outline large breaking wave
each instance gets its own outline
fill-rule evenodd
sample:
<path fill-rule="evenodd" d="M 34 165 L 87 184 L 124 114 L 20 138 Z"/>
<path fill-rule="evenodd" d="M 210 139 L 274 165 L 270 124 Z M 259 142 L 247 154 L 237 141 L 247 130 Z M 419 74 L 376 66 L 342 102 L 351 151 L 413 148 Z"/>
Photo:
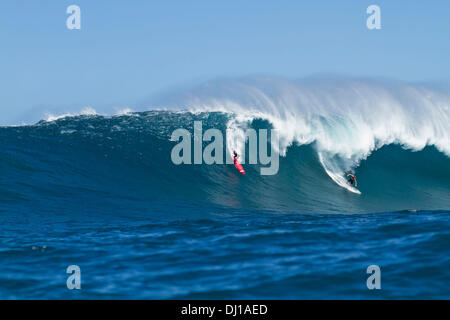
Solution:
<path fill-rule="evenodd" d="M 2 184 L 1 197 L 5 203 L 41 201 L 39 195 L 45 194 L 47 202 L 64 205 L 81 199 L 94 206 L 100 195 L 103 203 L 113 205 L 117 199 L 127 199 L 128 207 L 150 208 L 145 203 L 172 203 L 178 201 L 195 205 L 220 206 L 302 212 L 337 212 L 344 213 L 431 209 L 448 209 L 450 205 L 450 156 L 449 96 L 445 93 L 418 86 L 370 81 L 293 81 L 258 78 L 214 82 L 174 97 L 171 103 L 186 111 L 148 111 L 109 116 L 90 114 L 57 118 L 53 121 L 42 121 L 32 126 L 0 128 Z M 246 148 L 245 140 L 240 139 L 245 128 L 273 128 L 279 131 L 281 157 L 278 175 L 261 177 L 258 165 L 245 165 L 247 175 L 241 176 L 232 165 L 174 165 L 169 155 L 176 142 L 169 140 L 174 129 L 183 128 L 193 131 L 194 120 L 202 120 L 204 129 L 216 128 L 231 135 L 227 150 L 236 149 L 242 153 Z M 347 171 L 356 172 L 360 194 L 350 193 L 344 177 Z"/>
<path fill-rule="evenodd" d="M 430 144 L 450 156 L 450 95 L 424 87 L 393 82 L 370 80 L 330 79 L 315 79 L 293 81 L 282 79 L 258 77 L 239 80 L 225 80 L 208 83 L 195 89 L 176 96 L 173 100 L 184 105 L 190 110 L 232 112 L 237 115 L 237 119 L 243 122 L 256 118 L 268 119 L 280 132 L 282 137 L 281 152 L 285 154 L 286 148 L 295 142 L 301 145 L 316 142 L 319 152 L 332 156 L 337 155 L 343 158 L 355 161 L 366 158 L 372 151 L 388 144 L 396 143 L 413 150 L 420 150 Z"/>

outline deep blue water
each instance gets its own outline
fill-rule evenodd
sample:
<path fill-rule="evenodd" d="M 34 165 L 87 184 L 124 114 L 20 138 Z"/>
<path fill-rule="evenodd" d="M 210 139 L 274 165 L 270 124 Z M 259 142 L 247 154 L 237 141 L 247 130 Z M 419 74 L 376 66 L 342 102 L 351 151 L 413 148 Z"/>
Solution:
<path fill-rule="evenodd" d="M 223 299 L 290 299 L 393 298 L 397 299 L 450 298 L 449 245 L 450 212 L 429 211 L 347 215 L 343 214 L 287 214 L 217 208 L 183 208 L 181 214 L 203 215 L 196 218 L 155 219 L 147 217 L 155 211 L 163 213 L 165 209 L 156 207 L 145 212 L 125 217 L 126 210 L 114 217 L 102 218 L 94 216 L 80 218 L 46 217 L 36 214 L 2 216 L 0 297 L 10 299 L 15 298 L 62 299 L 81 298 L 172 299 Z M 82 290 L 69 291 L 66 287 L 66 267 L 72 263 L 81 267 Z M 368 290 L 366 286 L 366 268 L 373 263 L 381 267 L 381 290 Z"/>
<path fill-rule="evenodd" d="M 140 299 L 355 299 L 450 298 L 450 159 L 431 146 L 419 152 L 412 152 L 395 145 L 383 147 L 354 168 L 362 195 L 354 194 L 335 184 L 320 166 L 313 146 L 292 146 L 280 161 L 280 172 L 274 176 L 260 176 L 257 165 L 246 165 L 246 176 L 239 175 L 232 165 L 175 166 L 170 161 L 170 151 L 175 143 L 169 141 L 170 132 L 180 126 L 190 127 L 195 117 L 203 117 L 211 127 L 225 127 L 223 114 L 198 115 L 152 112 L 118 117 L 71 117 L 30 126 L 0 128 L 0 298 L 5 299 L 107 299 L 111 298 Z M 66 289 L 66 267 L 77 264 L 81 269 L 82 290 Z M 368 290 L 366 267 L 375 264 L 381 268 L 381 290 Z"/>

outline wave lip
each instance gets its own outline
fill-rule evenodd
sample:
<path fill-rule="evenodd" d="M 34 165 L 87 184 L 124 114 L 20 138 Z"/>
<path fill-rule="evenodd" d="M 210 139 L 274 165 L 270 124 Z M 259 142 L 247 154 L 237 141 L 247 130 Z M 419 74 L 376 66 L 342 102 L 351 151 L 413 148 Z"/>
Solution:
<path fill-rule="evenodd" d="M 76 117 L 82 115 L 86 116 L 90 116 L 97 115 L 97 114 L 96 110 L 90 107 L 85 107 L 87 108 L 83 108 L 80 113 L 66 113 L 58 115 L 55 115 L 50 113 L 46 114 L 46 116 L 45 121 L 50 122 L 54 121 L 68 117 Z"/>

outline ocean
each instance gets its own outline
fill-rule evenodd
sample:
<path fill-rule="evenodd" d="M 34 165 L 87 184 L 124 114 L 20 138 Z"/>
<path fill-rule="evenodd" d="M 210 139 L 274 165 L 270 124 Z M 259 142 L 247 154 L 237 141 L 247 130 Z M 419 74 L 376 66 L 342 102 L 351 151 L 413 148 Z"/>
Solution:
<path fill-rule="evenodd" d="M 302 85 L 303 96 L 276 98 L 286 87 L 266 91 L 267 82 L 262 82 L 252 99 L 233 94 L 249 106 L 264 105 L 256 111 L 231 101 L 213 100 L 226 109 L 205 107 L 207 99 L 194 98 L 195 110 L 185 103 L 186 111 L 155 110 L 110 116 L 93 114 L 68 115 L 40 121 L 34 124 L 0 127 L 0 299 L 450 299 L 450 146 L 448 97 L 411 87 L 395 88 L 390 101 L 357 103 L 359 94 L 341 96 L 339 86 L 333 85 L 335 106 L 321 90 Z M 242 176 L 232 164 L 173 164 L 170 153 L 178 141 L 171 141 L 171 133 L 179 127 L 192 132 L 194 121 L 201 121 L 205 129 L 232 130 L 223 154 L 234 148 L 241 154 L 246 174 Z M 246 143 L 234 144 L 240 128 L 275 129 L 280 130 L 279 169 L 275 175 L 260 175 L 261 164 L 246 164 Z M 66 271 L 71 264 L 78 266 L 81 273 L 81 290 L 68 290 L 66 283 L 69 275 Z M 380 267 L 381 289 L 368 290 L 368 268 L 371 264 Z M 347 172 L 356 174 L 359 193 L 351 192 L 344 179 Z M 372 96 L 385 97 L 387 88 L 364 83 L 358 93 L 372 86 Z M 295 104 L 306 105 L 302 99 L 310 99 L 315 108 L 285 108 Z"/>

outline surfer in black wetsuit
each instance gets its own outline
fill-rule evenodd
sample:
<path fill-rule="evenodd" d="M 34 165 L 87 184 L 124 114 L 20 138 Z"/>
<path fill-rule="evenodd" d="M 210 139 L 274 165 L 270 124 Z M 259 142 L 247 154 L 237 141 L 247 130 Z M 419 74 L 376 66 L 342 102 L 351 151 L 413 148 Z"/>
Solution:
<path fill-rule="evenodd" d="M 237 159 L 238 157 L 238 155 L 236 151 L 233 151 L 233 155 L 234 153 L 233 158 L 233 159 Z"/>
<path fill-rule="evenodd" d="M 357 181 L 355 175 L 351 174 L 347 174 L 348 180 L 348 181 L 350 184 L 355 186 L 356 188 L 357 186 Z"/>

